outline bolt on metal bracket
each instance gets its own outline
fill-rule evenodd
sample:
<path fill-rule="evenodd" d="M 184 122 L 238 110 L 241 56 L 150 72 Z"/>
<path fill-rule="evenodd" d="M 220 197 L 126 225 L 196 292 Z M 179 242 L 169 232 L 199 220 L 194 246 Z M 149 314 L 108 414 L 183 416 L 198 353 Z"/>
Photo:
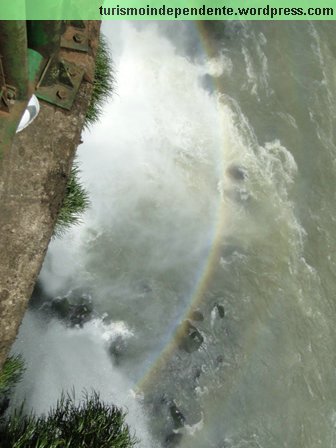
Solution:
<path fill-rule="evenodd" d="M 64 33 L 61 37 L 61 47 L 82 52 L 88 52 L 89 48 L 88 43 L 88 30 L 83 21 L 70 21 Z"/>
<path fill-rule="evenodd" d="M 70 110 L 72 106 L 84 75 L 84 69 L 71 62 L 65 60 L 56 56 L 54 56 L 48 60 L 48 62 L 37 85 L 36 95 L 38 98 L 65 109 Z"/>

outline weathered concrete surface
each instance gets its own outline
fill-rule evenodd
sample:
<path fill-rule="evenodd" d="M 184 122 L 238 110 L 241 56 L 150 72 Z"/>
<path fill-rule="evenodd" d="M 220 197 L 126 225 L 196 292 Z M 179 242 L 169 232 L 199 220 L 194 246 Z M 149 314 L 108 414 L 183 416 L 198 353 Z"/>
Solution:
<path fill-rule="evenodd" d="M 6 151 L 0 163 L 0 369 L 14 340 L 23 317 L 35 283 L 42 265 L 64 195 L 76 148 L 79 143 L 85 115 L 92 90 L 92 83 L 83 82 L 72 110 L 68 112 L 42 102 L 40 114 L 30 126 L 17 135 L 10 151 Z M 90 45 L 90 56 L 75 54 L 76 60 L 89 70 L 87 80 L 91 78 L 98 41 L 100 22 L 89 21 Z"/>

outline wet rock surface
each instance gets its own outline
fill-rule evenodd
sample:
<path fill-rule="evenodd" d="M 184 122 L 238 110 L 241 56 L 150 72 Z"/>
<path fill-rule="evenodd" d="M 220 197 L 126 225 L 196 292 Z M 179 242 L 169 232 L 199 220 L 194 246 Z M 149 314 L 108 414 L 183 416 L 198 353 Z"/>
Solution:
<path fill-rule="evenodd" d="M 111 344 L 109 348 L 109 352 L 112 358 L 115 365 L 120 365 L 124 359 L 127 351 L 128 345 L 127 340 L 125 340 L 122 336 L 118 336 Z"/>
<path fill-rule="evenodd" d="M 62 296 L 54 297 L 50 296 L 45 290 L 39 282 L 35 287 L 31 300 L 29 304 L 29 308 L 45 316 L 50 319 L 55 318 L 63 322 L 66 326 L 82 328 L 85 323 L 98 316 L 97 315 L 94 310 L 93 301 L 91 294 L 82 288 L 73 289 Z"/>
<path fill-rule="evenodd" d="M 174 401 L 170 403 L 169 408 L 170 414 L 173 421 L 174 427 L 176 429 L 180 428 L 184 426 L 186 420 L 184 415 L 183 414 L 177 406 L 175 402 Z"/>
<path fill-rule="evenodd" d="M 190 316 L 191 320 L 200 322 L 203 321 L 204 321 L 204 316 L 200 310 L 198 309 L 193 311 L 192 312 Z"/>
<path fill-rule="evenodd" d="M 84 324 L 94 317 L 92 300 L 90 296 L 73 297 L 69 297 L 58 297 L 51 301 L 49 308 L 49 310 L 52 316 L 64 321 L 67 325 L 72 327 L 76 326 L 83 327 Z"/>
<path fill-rule="evenodd" d="M 203 336 L 200 332 L 189 320 L 185 320 L 180 326 L 177 332 L 177 336 L 179 341 L 179 348 L 189 353 L 196 351 L 200 348 L 204 340 Z"/>
<path fill-rule="evenodd" d="M 216 303 L 214 307 L 214 311 L 215 309 L 217 313 L 220 318 L 223 319 L 225 316 L 225 310 L 224 305 L 220 303 Z"/>
<path fill-rule="evenodd" d="M 69 300 L 65 297 L 63 298 L 57 298 L 52 301 L 50 306 L 51 312 L 61 319 L 65 319 L 69 317 L 71 312 L 71 306 Z"/>

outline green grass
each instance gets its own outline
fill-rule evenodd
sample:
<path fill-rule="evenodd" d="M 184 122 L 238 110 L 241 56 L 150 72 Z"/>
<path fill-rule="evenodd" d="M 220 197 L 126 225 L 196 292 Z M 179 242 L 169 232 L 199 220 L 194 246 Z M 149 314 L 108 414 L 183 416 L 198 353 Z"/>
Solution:
<path fill-rule="evenodd" d="M 101 401 L 98 393 L 93 393 L 90 397 L 87 393 L 78 405 L 70 395 L 63 395 L 54 408 L 46 415 L 39 417 L 32 415 L 24 416 L 21 410 L 14 414 L 10 418 L 0 430 L 1 448 L 75 448 L 79 447 L 86 448 L 130 448 L 135 446 L 137 442 L 135 436 L 131 434 L 128 426 L 125 422 L 125 413 L 117 407 L 108 405 Z"/>
<path fill-rule="evenodd" d="M 17 355 L 18 356 L 11 356 L 6 360 L 0 373 L 0 396 L 5 395 L 15 386 L 17 382 L 19 382 L 22 376 L 25 369 L 23 360 L 21 356 Z"/>
<path fill-rule="evenodd" d="M 88 195 L 85 189 L 82 185 L 79 179 L 79 170 L 78 165 L 74 162 L 66 189 L 66 191 L 62 206 L 59 213 L 54 232 L 54 236 L 61 236 L 67 230 L 74 225 L 81 223 L 81 216 L 87 209 L 90 203 L 88 197 Z"/>
<path fill-rule="evenodd" d="M 113 69 L 112 59 L 106 39 L 101 33 L 99 40 L 99 44 L 96 59 L 94 82 L 92 95 L 86 115 L 84 126 L 88 127 L 98 121 L 101 115 L 103 106 L 105 103 L 111 96 L 114 90 L 115 81 Z"/>

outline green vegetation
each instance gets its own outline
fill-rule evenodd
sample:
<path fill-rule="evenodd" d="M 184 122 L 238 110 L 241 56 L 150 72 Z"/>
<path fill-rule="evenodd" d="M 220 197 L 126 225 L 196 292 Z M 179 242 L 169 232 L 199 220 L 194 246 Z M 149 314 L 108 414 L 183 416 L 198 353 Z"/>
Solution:
<path fill-rule="evenodd" d="M 92 124 L 98 121 L 102 111 L 103 105 L 112 94 L 114 89 L 115 81 L 113 73 L 113 67 L 111 54 L 110 54 L 107 42 L 104 36 L 100 35 L 98 51 L 97 51 L 93 92 L 86 115 L 85 122 L 85 127 L 88 127 Z"/>
<path fill-rule="evenodd" d="M 2 369 L 0 373 L 0 396 L 3 396 L 9 393 L 10 390 L 15 386 L 17 382 L 19 382 L 22 376 L 25 369 L 23 360 L 21 356 L 17 355 L 18 356 L 11 356 L 6 360 Z"/>
<path fill-rule="evenodd" d="M 0 414 L 0 448 L 90 448 L 94 447 L 105 448 L 134 448 L 138 441 L 135 436 L 131 434 L 128 426 L 125 422 L 125 413 L 120 409 L 112 405 L 108 405 L 100 400 L 99 394 L 93 392 L 90 396 L 86 393 L 80 402 L 76 403 L 73 396 L 62 394 L 61 398 L 49 413 L 38 417 L 33 414 L 25 415 L 23 411 L 23 407 L 7 418 Z M 10 391 L 21 378 L 25 368 L 21 355 L 8 358 L 0 374 L 0 400 L 10 398 Z M 2 412 L 6 409 L 7 405 Z"/>
<path fill-rule="evenodd" d="M 76 163 L 74 163 L 71 172 L 66 189 L 66 193 L 59 214 L 56 224 L 54 233 L 57 237 L 61 235 L 72 226 L 80 223 L 80 217 L 87 209 L 89 205 L 88 195 L 81 183 L 79 179 L 79 169 Z"/>
<path fill-rule="evenodd" d="M 75 448 L 79 447 L 88 448 L 96 447 L 103 448 L 130 448 L 135 446 L 137 442 L 136 438 L 131 434 L 128 426 L 125 422 L 125 413 L 116 407 L 105 404 L 101 401 L 97 393 L 93 393 L 91 396 L 85 395 L 83 400 L 79 404 L 75 404 L 74 399 L 69 395 L 61 397 L 55 408 L 50 411 L 48 415 L 37 417 L 33 415 L 24 416 L 22 410 L 13 415 L 0 430 L 1 448 Z"/>

